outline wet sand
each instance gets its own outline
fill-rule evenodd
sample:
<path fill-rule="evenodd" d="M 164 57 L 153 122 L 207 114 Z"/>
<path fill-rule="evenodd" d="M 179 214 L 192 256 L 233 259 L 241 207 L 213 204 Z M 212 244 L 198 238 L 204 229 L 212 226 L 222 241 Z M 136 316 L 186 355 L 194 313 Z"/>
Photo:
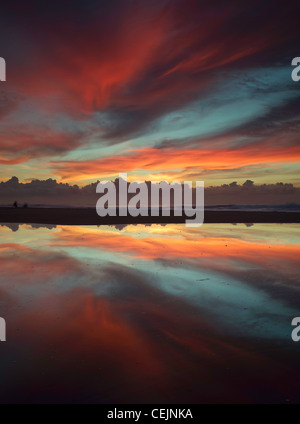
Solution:
<path fill-rule="evenodd" d="M 149 217 L 139 217 L 135 218 L 130 216 L 122 217 L 106 217 L 102 218 L 98 216 L 95 209 L 55 208 L 30 208 L 26 209 L 0 208 L 0 222 L 5 223 L 36 224 L 65 225 L 107 225 L 130 224 L 157 224 L 180 223 L 185 223 L 187 217 L 173 217 L 175 216 L 165 217 L 161 216 L 157 217 L 151 217 L 149 212 Z M 285 212 L 263 211 L 205 211 L 204 223 L 300 223 L 300 212 Z"/>

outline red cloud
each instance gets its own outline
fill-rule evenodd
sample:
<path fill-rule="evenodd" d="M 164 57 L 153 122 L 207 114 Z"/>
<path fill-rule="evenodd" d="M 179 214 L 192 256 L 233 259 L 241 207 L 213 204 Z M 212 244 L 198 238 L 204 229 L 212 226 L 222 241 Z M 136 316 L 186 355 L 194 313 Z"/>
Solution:
<path fill-rule="evenodd" d="M 15 124 L 12 122 L 6 127 L 0 127 L 0 163 L 4 165 L 11 165 L 26 162 L 34 157 L 47 156 L 68 151 L 76 147 L 79 143 L 80 135 L 65 132 L 37 125 L 22 124 L 22 125 Z M 1 154 L 6 156 L 4 158 Z"/>
<path fill-rule="evenodd" d="M 99 110 L 112 114 L 116 119 L 107 118 L 107 125 L 101 134 L 105 140 L 121 140 L 125 136 L 140 131 L 142 127 L 168 112 L 182 107 L 186 104 L 201 97 L 205 88 L 223 76 L 214 72 L 234 67 L 238 61 L 239 68 L 257 67 L 259 60 L 252 60 L 253 55 L 264 53 L 264 64 L 274 55 L 273 47 L 280 49 L 286 42 L 293 42 L 295 27 L 293 9 L 282 8 L 281 13 L 272 14 L 269 7 L 258 2 L 252 7 L 256 12 L 254 32 L 253 19 L 247 6 L 235 1 L 225 7 L 219 3 L 191 1 L 147 2 L 132 1 L 99 5 L 83 16 L 76 14 L 76 5 L 70 10 L 63 10 L 62 17 L 55 16 L 55 30 L 52 15 L 33 7 L 26 10 L 22 5 L 13 7 L 13 15 L 20 13 L 19 30 L 23 36 L 20 52 L 17 46 L 11 53 L 13 61 L 8 82 L 10 89 L 24 98 L 36 101 L 40 107 L 56 114 L 71 114 L 78 119 Z M 80 173 L 91 175 L 100 172 L 96 169 L 100 164 L 106 174 L 119 169 L 151 168 L 157 169 L 160 163 L 163 169 L 188 166 L 195 167 L 225 167 L 220 161 L 244 164 L 273 161 L 250 151 L 242 155 L 223 150 L 212 160 L 213 151 L 196 152 L 192 150 L 178 153 L 148 149 L 124 158 L 120 157 L 114 158 L 114 165 L 109 160 L 89 163 L 91 170 L 85 170 L 85 164 L 72 163 L 56 164 L 62 171 L 62 176 L 68 178 Z M 10 164 L 9 160 L 26 160 L 27 153 L 33 157 L 60 153 L 78 146 L 76 137 L 58 130 L 51 131 L 41 125 L 26 127 L 12 121 L 13 126 L 0 134 L 0 153 L 10 157 L 0 158 L 1 164 Z M 3 117 L 18 102 L 7 99 L 0 113 Z M 280 159 L 289 161 L 296 152 L 291 150 Z M 159 157 L 165 153 L 169 156 L 164 158 L 166 167 Z M 5 26 L 0 35 L 5 40 Z M 69 170 L 69 166 L 75 166 L 74 172 Z M 274 159 L 279 160 L 279 152 Z"/>
<path fill-rule="evenodd" d="M 205 5 L 205 8 L 194 1 L 176 3 L 176 8 L 171 2 L 163 6 L 158 3 L 129 2 L 116 13 L 97 11 L 82 28 L 76 23 L 61 21 L 56 22 L 55 31 L 38 22 L 34 22 L 40 32 L 40 40 L 33 40 L 33 45 L 28 52 L 28 62 L 25 67 L 12 75 L 12 81 L 22 91 L 41 100 L 46 96 L 45 103 L 49 107 L 49 99 L 58 96 L 60 100 L 54 106 L 66 108 L 74 113 L 89 112 L 100 109 L 126 107 L 133 109 L 148 108 L 148 114 L 155 114 L 155 108 L 174 107 L 180 102 L 189 101 L 195 96 L 195 91 L 203 87 L 211 77 L 203 74 L 205 71 L 219 68 L 263 50 L 282 41 L 280 29 L 274 30 L 274 22 L 258 21 L 255 33 L 242 6 L 236 4 L 226 8 Z M 291 35 L 287 29 L 284 33 L 286 40 Z M 267 11 L 261 6 L 262 16 Z"/>

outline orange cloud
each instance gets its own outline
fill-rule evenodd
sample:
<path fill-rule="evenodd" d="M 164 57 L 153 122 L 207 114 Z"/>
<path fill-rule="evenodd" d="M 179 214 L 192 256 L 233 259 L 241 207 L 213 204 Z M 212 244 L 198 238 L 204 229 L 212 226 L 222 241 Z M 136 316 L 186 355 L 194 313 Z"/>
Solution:
<path fill-rule="evenodd" d="M 8 159 L 3 157 L 0 157 L 0 164 L 3 165 L 18 165 L 18 164 L 26 162 L 31 159 L 29 155 L 25 155 L 27 156 L 20 156 L 17 158 L 12 159 Z"/>
<path fill-rule="evenodd" d="M 272 146 L 268 143 L 254 144 L 235 149 L 205 150 L 192 149 L 184 150 L 147 148 L 133 151 L 128 155 L 109 157 L 104 159 L 78 162 L 78 161 L 53 162 L 52 165 L 56 173 L 60 175 L 62 180 L 73 181 L 78 181 L 89 179 L 115 175 L 121 172 L 127 172 L 139 170 L 145 170 L 150 171 L 159 170 L 160 172 L 173 170 L 181 171 L 187 168 L 190 173 L 193 170 L 197 170 L 201 176 L 201 170 L 217 169 L 222 170 L 245 166 L 268 164 L 276 162 L 284 163 L 285 162 L 294 163 L 300 161 L 300 146 L 283 147 L 276 144 L 276 139 Z"/>

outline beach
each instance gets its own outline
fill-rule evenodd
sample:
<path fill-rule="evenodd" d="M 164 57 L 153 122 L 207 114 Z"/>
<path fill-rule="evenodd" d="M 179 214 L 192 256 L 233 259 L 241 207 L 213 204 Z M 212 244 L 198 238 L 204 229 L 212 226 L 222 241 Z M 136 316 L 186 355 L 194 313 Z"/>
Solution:
<path fill-rule="evenodd" d="M 162 216 L 154 217 L 150 216 L 144 217 L 140 216 L 136 217 L 127 216 L 123 217 L 115 216 L 117 217 L 99 217 L 93 208 L 16 208 L 0 208 L 0 222 L 5 223 L 36 224 L 63 225 L 107 225 L 130 224 L 156 224 L 185 223 L 187 217 L 183 216 L 176 217 L 172 216 L 168 217 Z M 210 210 L 205 212 L 204 217 L 204 223 L 300 223 L 300 212 L 255 211 L 214 211 Z"/>

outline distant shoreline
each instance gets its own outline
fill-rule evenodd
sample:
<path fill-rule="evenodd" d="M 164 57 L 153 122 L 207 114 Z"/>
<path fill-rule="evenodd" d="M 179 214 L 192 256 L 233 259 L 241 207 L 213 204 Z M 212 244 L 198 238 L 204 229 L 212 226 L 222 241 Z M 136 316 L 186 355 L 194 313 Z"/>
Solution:
<path fill-rule="evenodd" d="M 139 217 L 135 218 L 130 216 L 122 217 L 106 217 L 102 218 L 98 216 L 95 209 L 69 208 L 30 208 L 26 209 L 20 208 L 15 209 L 2 207 L 0 210 L 0 223 L 37 224 L 62 225 L 108 225 L 131 224 L 161 224 L 184 223 L 187 218 L 185 216 L 179 217 L 172 216 L 168 217 L 161 216 L 155 217 Z M 300 223 L 300 212 L 253 211 L 215 211 L 207 210 L 205 213 L 204 223 L 209 223 L 289 223 Z"/>

